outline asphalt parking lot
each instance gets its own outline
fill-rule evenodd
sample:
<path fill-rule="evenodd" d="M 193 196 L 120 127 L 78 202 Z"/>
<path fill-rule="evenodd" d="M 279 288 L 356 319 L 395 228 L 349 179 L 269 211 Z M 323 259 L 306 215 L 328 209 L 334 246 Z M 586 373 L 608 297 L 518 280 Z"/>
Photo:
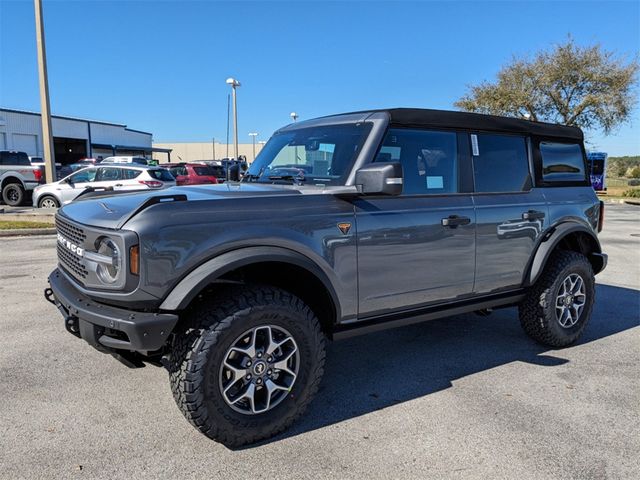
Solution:
<path fill-rule="evenodd" d="M 0 317 L 0 478 L 363 478 L 640 478 L 640 250 L 640 207 L 608 204 L 605 230 L 600 238 L 609 257 L 609 268 L 599 276 L 595 312 L 583 338 L 574 347 L 551 351 L 524 337 L 514 309 L 501 310 L 488 317 L 465 315 L 329 344 L 327 367 L 321 390 L 304 418 L 285 434 L 256 446 L 234 451 L 206 439 L 187 423 L 173 403 L 165 370 L 153 366 L 132 371 L 63 331 L 61 316 L 41 295 L 55 262 L 54 236 L 0 239 L 3 256 L 0 271 L 0 296 L 4 301 Z"/>

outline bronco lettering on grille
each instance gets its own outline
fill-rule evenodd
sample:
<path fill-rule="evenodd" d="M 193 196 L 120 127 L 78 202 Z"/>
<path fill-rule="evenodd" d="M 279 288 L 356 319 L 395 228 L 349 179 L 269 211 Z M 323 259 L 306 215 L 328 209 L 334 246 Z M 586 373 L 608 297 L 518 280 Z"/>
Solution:
<path fill-rule="evenodd" d="M 59 243 L 66 248 L 80 257 L 82 257 L 84 252 L 84 249 L 68 240 L 62 235 L 59 232 L 57 235 L 58 244 Z"/>

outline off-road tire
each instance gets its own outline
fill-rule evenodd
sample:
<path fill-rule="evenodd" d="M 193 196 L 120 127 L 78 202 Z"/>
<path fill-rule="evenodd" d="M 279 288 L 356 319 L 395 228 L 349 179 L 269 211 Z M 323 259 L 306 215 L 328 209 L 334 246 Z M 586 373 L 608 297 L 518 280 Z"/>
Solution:
<path fill-rule="evenodd" d="M 324 371 L 325 357 L 325 340 L 317 317 L 304 302 L 287 291 L 267 286 L 243 286 L 238 289 L 230 290 L 212 299 L 203 298 L 187 312 L 175 334 L 168 363 L 171 388 L 178 407 L 190 423 L 206 436 L 231 448 L 237 447 L 269 438 L 285 430 L 301 416 L 317 392 Z M 285 328 L 295 338 L 300 354 L 300 363 L 297 377 L 287 397 L 269 411 L 252 415 L 242 414 L 232 409 L 223 398 L 219 386 L 219 369 L 225 353 L 237 337 L 253 327 L 268 323 Z"/>
<path fill-rule="evenodd" d="M 25 198 L 25 191 L 21 184 L 17 183 L 11 183 L 4 186 L 2 190 L 2 197 L 3 201 L 6 205 L 13 206 L 18 206 L 22 204 Z"/>
<path fill-rule="evenodd" d="M 53 208 L 57 208 L 61 207 L 59 202 L 54 196 L 50 195 L 45 195 L 38 200 L 38 208 L 51 208 L 53 207 L 46 207 L 42 204 L 47 200 L 49 200 L 53 202 L 55 206 Z"/>
<path fill-rule="evenodd" d="M 592 266 L 585 256 L 576 252 L 559 250 L 553 253 L 548 260 L 544 270 L 537 282 L 529 290 L 526 297 L 519 306 L 519 315 L 521 324 L 524 330 L 531 338 L 544 345 L 557 348 L 568 346 L 575 342 L 583 332 L 590 318 L 595 297 L 595 280 Z M 586 302 L 576 324 L 569 328 L 562 328 L 556 316 L 556 299 L 564 278 L 575 272 L 581 276 L 585 284 Z"/>

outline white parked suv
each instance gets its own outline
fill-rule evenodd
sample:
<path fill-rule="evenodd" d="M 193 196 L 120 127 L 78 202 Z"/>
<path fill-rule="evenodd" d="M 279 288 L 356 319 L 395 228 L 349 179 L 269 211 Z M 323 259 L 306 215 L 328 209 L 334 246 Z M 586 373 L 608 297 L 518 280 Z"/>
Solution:
<path fill-rule="evenodd" d="M 134 164 L 122 165 L 111 164 L 107 166 L 101 164 L 80 170 L 59 181 L 39 186 L 34 189 L 33 196 L 33 206 L 39 208 L 57 208 L 70 202 L 88 188 L 111 188 L 118 190 L 161 189 L 176 185 L 175 179 L 168 170 L 160 168 Z"/>

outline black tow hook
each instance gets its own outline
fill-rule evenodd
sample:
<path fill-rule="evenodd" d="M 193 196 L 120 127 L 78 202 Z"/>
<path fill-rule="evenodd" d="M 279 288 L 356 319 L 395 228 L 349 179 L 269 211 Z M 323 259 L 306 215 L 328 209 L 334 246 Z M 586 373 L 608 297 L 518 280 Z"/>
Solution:
<path fill-rule="evenodd" d="M 50 303 L 54 305 L 56 305 L 56 303 L 53 291 L 51 288 L 46 288 L 44 291 L 44 296 L 46 300 Z"/>

